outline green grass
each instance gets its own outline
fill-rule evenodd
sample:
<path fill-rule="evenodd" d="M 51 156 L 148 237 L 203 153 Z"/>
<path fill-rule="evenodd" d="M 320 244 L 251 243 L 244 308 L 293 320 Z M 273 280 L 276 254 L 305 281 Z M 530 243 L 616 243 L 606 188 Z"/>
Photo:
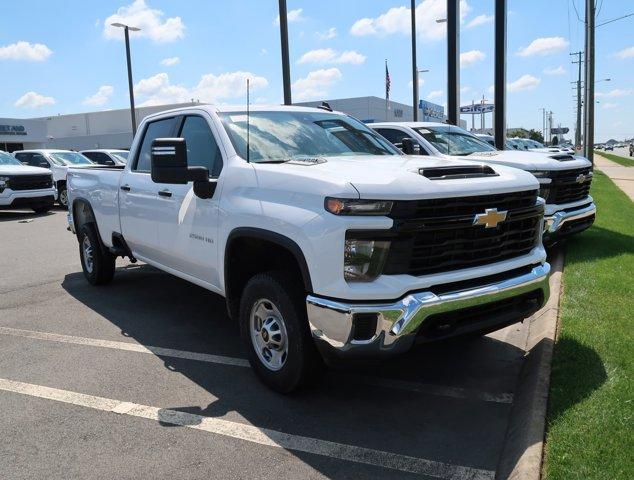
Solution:
<path fill-rule="evenodd" d="M 544 478 L 549 480 L 634 479 L 634 394 L 632 380 L 634 356 L 634 204 L 601 172 L 595 171 L 592 193 L 598 208 L 597 221 L 592 228 L 568 241 L 563 279 L 564 291 L 561 303 L 560 330 L 553 361 L 547 425 Z"/>
<path fill-rule="evenodd" d="M 625 157 L 605 152 L 601 151 L 596 151 L 595 149 L 595 153 L 623 166 L 634 166 L 634 157 Z"/>

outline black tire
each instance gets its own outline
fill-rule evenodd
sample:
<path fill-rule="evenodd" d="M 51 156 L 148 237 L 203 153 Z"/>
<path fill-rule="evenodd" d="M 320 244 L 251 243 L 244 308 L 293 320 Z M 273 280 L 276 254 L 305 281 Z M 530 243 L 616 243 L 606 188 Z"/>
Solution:
<path fill-rule="evenodd" d="M 79 244 L 80 258 L 84 275 L 90 284 L 95 285 L 104 285 L 110 282 L 114 276 L 116 257 L 111 253 L 102 248 L 103 247 L 95 227 L 92 223 L 81 225 L 78 236 Z M 87 247 L 90 247 L 90 255 L 88 252 Z"/>
<path fill-rule="evenodd" d="M 304 301 L 305 295 L 296 278 L 284 272 L 273 271 L 255 275 L 249 280 L 243 291 L 240 301 L 239 323 L 242 337 L 247 347 L 249 361 L 253 369 L 262 382 L 271 388 L 281 393 L 289 393 L 315 376 L 323 367 L 321 359 L 310 334 Z M 256 346 L 251 334 L 251 312 L 263 299 L 267 300 L 278 310 L 281 315 L 287 336 L 287 350 L 284 362 L 280 369 L 274 371 L 265 364 L 256 351 Z"/>
<path fill-rule="evenodd" d="M 58 195 L 58 201 L 59 205 L 66 209 L 68 209 L 68 199 L 66 186 L 64 185 L 59 188 Z"/>
<path fill-rule="evenodd" d="M 43 205 L 33 206 L 32 209 L 35 213 L 41 214 L 46 213 L 50 211 L 52 207 L 53 206 L 49 204 L 45 204 Z"/>

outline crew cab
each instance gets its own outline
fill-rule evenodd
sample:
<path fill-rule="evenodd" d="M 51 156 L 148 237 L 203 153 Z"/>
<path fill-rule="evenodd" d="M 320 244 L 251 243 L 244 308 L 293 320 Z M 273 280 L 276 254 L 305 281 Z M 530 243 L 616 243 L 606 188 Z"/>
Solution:
<path fill-rule="evenodd" d="M 471 159 L 491 165 L 504 165 L 523 169 L 533 174 L 540 182 L 539 196 L 546 201 L 544 243 L 551 244 L 589 228 L 595 220 L 596 207 L 589 193 L 593 174 L 592 163 L 585 158 L 565 152 L 535 152 L 512 150 L 499 151 L 485 141 L 461 128 L 446 124 L 430 122 L 387 122 L 368 125 L 395 145 L 405 149 L 410 153 L 436 156 L 446 159 Z"/>
<path fill-rule="evenodd" d="M 102 165 L 125 165 L 127 162 L 129 152 L 127 150 L 107 149 L 93 149 L 89 150 L 84 150 L 80 151 L 81 154 L 90 159 L 94 163 Z"/>
<path fill-rule="evenodd" d="M 30 208 L 37 213 L 44 213 L 50 210 L 54 203 L 56 192 L 51 172 L 43 168 L 25 166 L 8 153 L 0 150 L 0 209 Z"/>
<path fill-rule="evenodd" d="M 76 234 L 84 276 L 93 286 L 112 280 L 117 255 L 147 263 L 225 297 L 230 317 L 238 321 L 252 367 L 265 384 L 286 393 L 299 385 L 326 360 L 397 354 L 422 343 L 467 333 L 491 331 L 525 319 L 543 305 L 548 296 L 549 265 L 541 242 L 543 207 L 535 177 L 519 169 L 473 162 L 407 156 L 358 120 L 341 113 L 305 107 L 233 107 L 194 106 L 146 116 L 132 144 L 129 162 L 123 167 L 70 168 L 68 173 L 69 227 Z"/>
<path fill-rule="evenodd" d="M 77 152 L 68 150 L 50 149 L 38 149 L 36 150 L 25 150 L 13 152 L 14 157 L 23 164 L 35 167 L 46 168 L 52 172 L 53 178 L 58 194 L 57 199 L 59 204 L 66 208 L 68 204 L 66 184 L 66 173 L 69 166 L 80 167 L 93 166 L 93 162 L 84 156 Z"/>

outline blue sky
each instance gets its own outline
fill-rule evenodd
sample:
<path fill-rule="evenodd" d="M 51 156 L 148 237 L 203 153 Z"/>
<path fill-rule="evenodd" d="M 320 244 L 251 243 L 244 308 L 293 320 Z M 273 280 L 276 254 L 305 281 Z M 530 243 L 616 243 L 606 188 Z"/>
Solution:
<path fill-rule="evenodd" d="M 236 0 L 178 1 L 159 0 L 79 1 L 20 1 L 5 7 L 0 23 L 0 67 L 3 71 L 0 98 L 0 117 L 29 117 L 127 107 L 128 100 L 122 31 L 106 27 L 115 20 L 141 25 L 143 31 L 131 39 L 137 104 L 159 104 L 195 99 L 217 103 L 243 103 L 245 78 L 252 78 L 252 101 L 259 103 L 281 103 L 282 93 L 277 0 Z M 369 95 L 384 96 L 384 62 L 387 57 L 392 81 L 391 99 L 411 103 L 411 73 L 408 0 L 288 0 L 293 97 L 294 101 Z M 509 0 L 508 35 L 508 125 L 542 129 L 541 107 L 554 111 L 554 123 L 574 127 L 573 84 L 577 74 L 569 53 L 583 48 L 583 24 L 576 18 L 575 5 L 582 15 L 584 0 Z M 634 16 L 597 29 L 597 80 L 609 77 L 612 81 L 597 83 L 596 134 L 597 140 L 634 135 L 634 125 L 628 118 L 634 106 Z M 461 52 L 463 56 L 461 104 L 493 95 L 493 0 L 462 0 Z M 434 21 L 444 17 L 445 0 L 418 0 L 418 67 L 432 70 L 424 74 L 419 96 L 444 105 L 446 101 L 446 38 L 444 26 Z M 634 5 L 621 1 L 603 1 L 597 23 L 634 11 Z"/>

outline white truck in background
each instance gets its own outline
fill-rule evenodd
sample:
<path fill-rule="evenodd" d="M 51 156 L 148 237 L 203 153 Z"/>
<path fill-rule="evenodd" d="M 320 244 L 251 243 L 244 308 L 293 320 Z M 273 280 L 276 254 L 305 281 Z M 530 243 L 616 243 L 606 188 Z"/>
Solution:
<path fill-rule="evenodd" d="M 543 202 L 537 196 L 539 184 L 533 176 L 519 169 L 426 157 L 408 157 L 356 119 L 340 113 L 304 107 L 255 107 L 247 112 L 243 108 L 196 106 L 146 116 L 134 140 L 127 166 L 68 169 L 69 227 L 77 236 L 82 267 L 87 281 L 97 286 L 113 279 L 117 255 L 137 259 L 226 297 L 229 316 L 238 321 L 252 367 L 265 384 L 281 392 L 290 392 L 311 375 L 324 359 L 390 355 L 409 350 L 413 345 L 468 333 L 492 331 L 527 318 L 544 304 L 548 296 L 549 267 L 542 244 Z"/>
<path fill-rule="evenodd" d="M 546 227 L 544 234 L 544 243 L 551 244 L 587 229 L 593 224 L 596 213 L 596 207 L 589 193 L 593 174 L 592 163 L 585 158 L 561 151 L 535 151 L 497 150 L 486 141 L 456 126 L 432 122 L 381 122 L 368 125 L 392 143 L 410 153 L 435 156 L 447 159 L 461 159 L 478 161 L 491 165 L 504 165 L 522 169 L 534 175 L 540 182 L 539 196 L 546 201 L 545 210 Z"/>
<path fill-rule="evenodd" d="M 59 204 L 67 209 L 68 204 L 66 184 L 66 174 L 69 166 L 78 167 L 92 166 L 94 163 L 84 156 L 77 152 L 68 150 L 52 149 L 35 149 L 31 150 L 23 150 L 13 152 L 13 156 L 23 164 L 31 166 L 49 169 L 52 173 L 57 191 L 57 199 Z"/>
<path fill-rule="evenodd" d="M 44 213 L 50 210 L 53 206 L 56 195 L 56 191 L 51 172 L 43 168 L 26 166 L 22 164 L 12 156 L 4 151 L 0 151 L 0 210 L 9 209 L 28 208 L 37 213 Z"/>

